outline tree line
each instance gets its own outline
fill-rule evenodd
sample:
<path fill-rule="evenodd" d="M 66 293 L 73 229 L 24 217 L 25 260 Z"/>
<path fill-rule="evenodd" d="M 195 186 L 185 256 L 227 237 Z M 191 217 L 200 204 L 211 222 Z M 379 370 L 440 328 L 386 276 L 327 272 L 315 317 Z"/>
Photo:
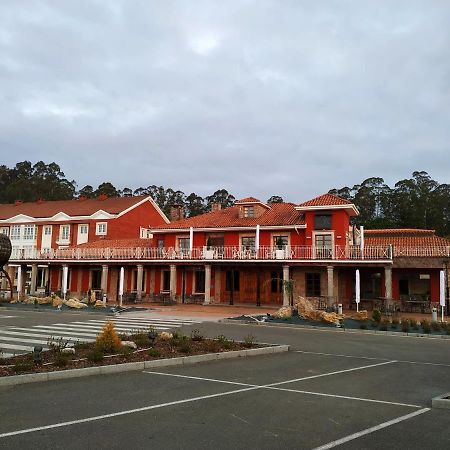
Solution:
<path fill-rule="evenodd" d="M 355 203 L 361 214 L 354 219 L 356 225 L 363 225 L 369 228 L 424 228 L 435 229 L 438 235 L 450 236 L 450 184 L 439 184 L 425 171 L 415 171 L 410 178 L 399 181 L 392 187 L 388 186 L 381 177 L 373 177 L 351 187 L 334 188 L 328 191 Z M 167 216 L 172 206 L 183 206 L 187 217 L 191 217 L 210 211 L 212 203 L 220 203 L 223 209 L 234 204 L 235 197 L 225 189 L 219 189 L 204 198 L 194 193 L 186 194 L 180 190 L 154 185 L 134 189 L 127 187 L 118 190 L 110 181 L 101 183 L 95 188 L 90 184 L 78 189 L 75 180 L 68 180 L 59 165 L 53 162 L 49 164 L 39 161 L 33 165 L 30 161 L 23 161 L 10 168 L 4 165 L 0 165 L 0 203 L 12 203 L 17 200 L 28 201 L 35 201 L 39 199 L 52 200 L 66 200 L 81 197 L 94 198 L 102 194 L 112 197 L 127 196 L 150 195 Z M 275 195 L 266 200 L 269 203 L 283 202 L 283 197 Z"/>
<path fill-rule="evenodd" d="M 328 191 L 351 201 L 359 208 L 360 215 L 355 218 L 355 223 L 370 228 L 413 228 L 434 229 L 439 236 L 450 236 L 450 184 L 440 184 L 436 181 L 425 171 L 414 171 L 411 178 L 398 181 L 393 187 L 388 186 L 382 178 L 375 177 L 369 178 L 351 188 L 345 187 Z"/>
<path fill-rule="evenodd" d="M 145 195 L 150 195 L 166 215 L 170 215 L 171 206 L 183 206 L 187 217 L 192 217 L 210 211 L 212 203 L 220 203 L 223 209 L 233 205 L 236 198 L 225 189 L 220 189 L 204 198 L 194 193 L 186 194 L 180 190 L 154 185 L 132 189 L 128 187 L 119 190 L 109 181 L 100 184 L 95 188 L 89 184 L 77 190 L 77 183 L 73 180 L 68 180 L 59 165 L 53 162 L 49 164 L 39 161 L 33 165 L 30 161 L 23 161 L 16 164 L 13 168 L 9 168 L 5 165 L 0 165 L 0 203 L 13 203 L 18 200 L 29 202 L 41 199 L 48 200 L 67 200 L 81 197 L 94 198 L 102 194 L 112 197 L 121 197 Z M 267 202 L 283 202 L 282 198 L 278 196 L 272 196 Z"/>

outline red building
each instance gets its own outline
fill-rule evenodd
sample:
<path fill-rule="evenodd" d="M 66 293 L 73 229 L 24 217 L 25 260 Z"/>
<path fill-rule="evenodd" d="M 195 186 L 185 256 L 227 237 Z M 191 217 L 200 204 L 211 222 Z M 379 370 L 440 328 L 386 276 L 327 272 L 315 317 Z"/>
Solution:
<path fill-rule="evenodd" d="M 337 302 L 351 307 L 354 300 L 356 269 L 361 273 L 361 295 L 363 304 L 406 302 L 439 302 L 439 271 L 446 267 L 450 254 L 450 241 L 437 237 L 432 230 L 361 230 L 351 226 L 351 218 L 359 214 L 356 207 L 347 201 L 329 193 L 301 204 L 285 203 L 266 204 L 252 197 L 237 201 L 231 208 L 222 209 L 216 204 L 212 212 L 191 218 L 184 218 L 181 210 L 174 209 L 173 216 L 179 219 L 169 223 L 150 200 L 146 200 L 148 210 L 133 222 L 122 215 L 120 232 L 108 234 L 104 238 L 50 251 L 38 251 L 29 257 L 16 255 L 16 265 L 47 266 L 50 270 L 50 288 L 55 291 L 61 288 L 61 267 L 66 264 L 69 268 L 69 289 L 72 296 L 83 296 L 88 289 L 102 291 L 113 302 L 117 301 L 120 267 L 125 268 L 125 292 L 141 300 L 158 301 L 166 297 L 179 302 L 274 304 L 288 304 L 291 296 L 303 296 L 316 299 L 329 306 Z"/>

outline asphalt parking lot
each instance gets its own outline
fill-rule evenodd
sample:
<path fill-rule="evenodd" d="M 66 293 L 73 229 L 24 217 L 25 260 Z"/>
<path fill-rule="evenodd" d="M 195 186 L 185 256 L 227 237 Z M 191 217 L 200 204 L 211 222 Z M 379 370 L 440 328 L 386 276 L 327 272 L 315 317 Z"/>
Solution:
<path fill-rule="evenodd" d="M 205 334 L 216 335 L 221 333 L 238 339 L 251 332 L 262 342 L 290 343 L 293 350 L 285 354 L 219 361 L 177 368 L 169 368 L 156 372 L 146 371 L 0 388 L 0 448 L 18 449 L 29 448 L 175 448 L 185 449 L 234 448 L 344 448 L 348 449 L 379 448 L 437 449 L 450 447 L 450 410 L 431 409 L 431 397 L 450 391 L 450 341 L 321 331 L 205 323 L 198 326 Z"/>

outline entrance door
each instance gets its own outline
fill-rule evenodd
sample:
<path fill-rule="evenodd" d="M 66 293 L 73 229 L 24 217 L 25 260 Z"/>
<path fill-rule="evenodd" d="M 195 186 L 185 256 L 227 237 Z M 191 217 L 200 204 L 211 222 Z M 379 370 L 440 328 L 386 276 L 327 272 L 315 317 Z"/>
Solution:
<path fill-rule="evenodd" d="M 328 233 L 322 234 L 315 234 L 315 258 L 324 259 L 332 259 L 333 255 L 332 240 L 332 234 Z"/>

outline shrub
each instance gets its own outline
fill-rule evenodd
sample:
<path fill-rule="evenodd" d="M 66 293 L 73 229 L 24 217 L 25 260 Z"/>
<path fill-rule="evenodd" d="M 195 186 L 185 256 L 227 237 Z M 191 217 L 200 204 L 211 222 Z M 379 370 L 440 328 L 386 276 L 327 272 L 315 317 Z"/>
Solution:
<path fill-rule="evenodd" d="M 86 350 L 90 348 L 92 344 L 91 343 L 83 342 L 77 342 L 74 346 L 75 351 L 84 350 Z"/>
<path fill-rule="evenodd" d="M 99 362 L 103 360 L 104 356 L 103 352 L 98 348 L 95 348 L 89 352 L 86 357 L 87 357 L 87 360 L 91 362 Z"/>
<path fill-rule="evenodd" d="M 26 372 L 32 370 L 33 366 L 33 363 L 30 361 L 19 361 L 14 364 L 13 371 L 16 373 Z"/>
<path fill-rule="evenodd" d="M 382 316 L 380 310 L 376 309 L 374 309 L 372 313 L 372 320 L 377 323 L 380 323 Z"/>
<path fill-rule="evenodd" d="M 114 327 L 114 325 L 111 321 L 107 321 L 103 327 L 101 332 L 97 337 L 96 341 L 96 345 L 99 350 L 106 353 L 112 353 L 118 351 L 121 347 L 121 341 Z"/>
<path fill-rule="evenodd" d="M 193 329 L 191 332 L 191 339 L 194 341 L 202 341 L 204 338 L 205 337 L 201 334 L 199 329 Z"/>
<path fill-rule="evenodd" d="M 431 322 L 431 328 L 434 332 L 438 332 L 442 330 L 441 329 L 441 326 L 445 324 L 441 324 L 438 322 Z M 442 329 L 445 330 L 445 325 Z"/>
<path fill-rule="evenodd" d="M 421 325 L 424 333 L 429 334 L 431 331 L 431 326 L 429 321 L 425 319 L 423 321 L 422 319 Z"/>
<path fill-rule="evenodd" d="M 412 318 L 413 319 L 409 319 L 409 323 L 411 328 L 414 330 L 418 330 L 419 326 L 419 324 L 416 319 Z"/>
<path fill-rule="evenodd" d="M 408 319 L 402 319 L 401 321 L 401 325 L 402 331 L 406 333 L 409 332 L 410 326 L 410 321 L 409 323 Z"/>
<path fill-rule="evenodd" d="M 220 335 L 216 337 L 217 341 L 220 345 L 221 346 L 226 349 L 230 349 L 232 346 L 234 341 L 231 341 L 223 335 Z"/>
<path fill-rule="evenodd" d="M 127 358 L 127 359 L 131 357 L 133 353 L 133 349 L 129 347 L 125 346 L 122 346 L 120 349 L 119 353 L 123 356 Z"/>
<path fill-rule="evenodd" d="M 58 367 L 66 367 L 69 361 L 69 357 L 65 355 L 60 353 L 60 355 L 59 353 L 55 359 L 54 364 L 54 365 Z"/>
<path fill-rule="evenodd" d="M 256 337 L 251 334 L 249 334 L 244 337 L 244 346 L 248 348 L 250 348 L 254 346 L 256 342 Z"/>
<path fill-rule="evenodd" d="M 150 345 L 150 341 L 147 334 L 143 332 L 139 332 L 141 333 L 132 334 L 130 337 L 133 342 L 135 342 L 138 347 L 143 347 L 148 346 Z"/>
<path fill-rule="evenodd" d="M 393 318 L 391 324 L 391 329 L 397 329 L 399 324 L 399 320 L 395 318 Z"/>
<path fill-rule="evenodd" d="M 156 358 L 161 356 L 161 352 L 160 350 L 155 348 L 152 348 L 148 350 L 148 355 Z"/>
<path fill-rule="evenodd" d="M 389 323 L 389 321 L 385 319 L 383 319 L 380 323 L 379 330 L 382 331 L 387 331 Z"/>
<path fill-rule="evenodd" d="M 63 339 L 62 337 L 56 338 L 52 336 L 50 336 L 47 340 L 47 345 L 52 352 L 55 353 L 60 353 L 62 349 L 66 348 L 70 342 L 70 339 Z"/>
<path fill-rule="evenodd" d="M 190 353 L 191 351 L 191 347 L 189 343 L 187 342 L 183 342 L 179 349 L 180 352 L 183 353 Z"/>

